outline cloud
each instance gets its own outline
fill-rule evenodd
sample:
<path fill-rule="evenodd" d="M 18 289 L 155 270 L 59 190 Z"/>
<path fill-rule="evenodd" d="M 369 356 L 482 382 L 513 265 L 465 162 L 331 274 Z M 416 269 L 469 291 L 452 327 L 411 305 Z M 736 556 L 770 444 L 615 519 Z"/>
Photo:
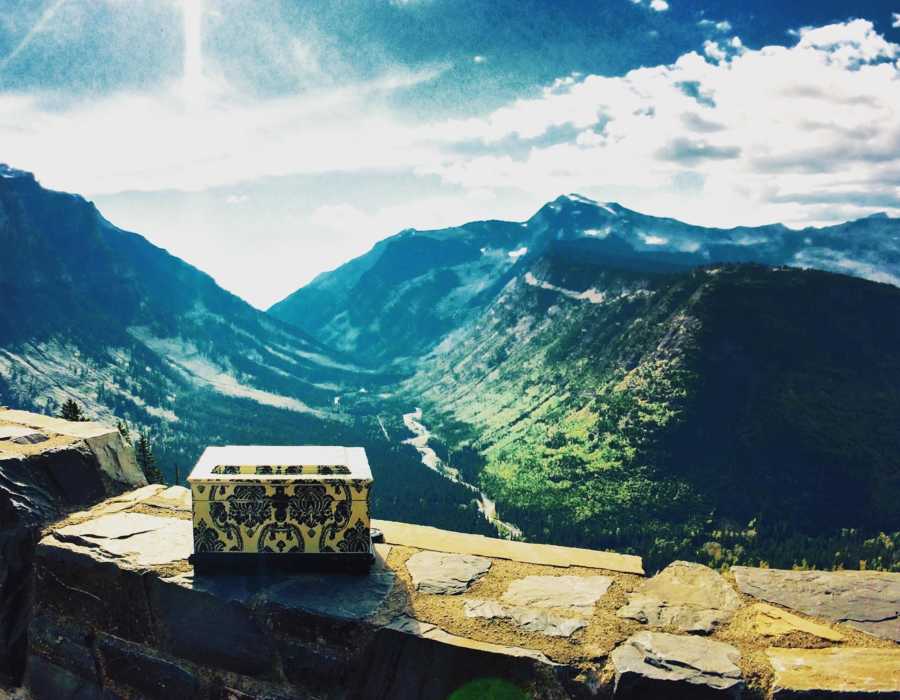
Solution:
<path fill-rule="evenodd" d="M 668 10 L 670 6 L 667 0 L 649 0 L 648 7 L 652 10 L 656 12 L 664 12 Z M 636 5 L 642 5 L 643 0 L 631 0 L 632 3 Z"/>
<path fill-rule="evenodd" d="M 892 14 L 892 21 L 893 19 L 892 26 L 894 28 L 900 28 L 900 13 L 896 12 L 895 12 L 893 13 Z"/>
<path fill-rule="evenodd" d="M 657 151 L 657 157 L 663 160 L 681 162 L 689 166 L 693 166 L 705 160 L 723 160 L 739 158 L 742 150 L 736 146 L 721 146 L 711 144 L 704 140 L 691 139 L 682 137 L 678 137 Z"/>
<path fill-rule="evenodd" d="M 479 64 L 484 63 L 488 60 L 485 56 L 481 55 L 475 55 L 472 59 L 474 63 Z"/>
<path fill-rule="evenodd" d="M 900 68 L 896 61 L 900 48 L 876 32 L 870 21 L 855 21 L 798 30 L 794 46 L 745 47 L 738 39 L 705 47 L 706 56 L 691 51 L 671 64 L 637 69 L 617 78 L 592 75 L 557 80 L 534 99 L 518 100 L 484 117 L 429 126 L 433 138 L 456 142 L 480 140 L 487 149 L 443 157 L 418 169 L 465 187 L 490 187 L 498 181 L 509 182 L 535 193 L 582 191 L 606 199 L 616 192 L 632 207 L 712 225 L 733 225 L 782 221 L 799 225 L 867 215 L 877 206 L 900 216 L 900 209 L 888 192 L 877 198 L 862 195 L 867 191 L 882 192 L 886 181 L 896 184 L 900 168 Z M 504 144 L 512 134 L 535 143 L 523 157 L 487 148 Z M 571 127 L 578 135 L 568 142 L 538 145 L 542 135 Z M 702 186 L 685 189 L 674 185 L 688 178 Z M 821 194 L 817 200 L 798 195 L 812 191 Z"/>
<path fill-rule="evenodd" d="M 727 57 L 727 53 L 720 47 L 718 43 L 710 40 L 706 40 L 703 46 L 705 55 L 717 61 L 723 60 Z"/>
<path fill-rule="evenodd" d="M 698 22 L 698 26 L 705 28 L 712 28 L 719 32 L 726 33 L 732 30 L 732 25 L 728 20 L 715 21 L 707 18 L 703 18 Z"/>

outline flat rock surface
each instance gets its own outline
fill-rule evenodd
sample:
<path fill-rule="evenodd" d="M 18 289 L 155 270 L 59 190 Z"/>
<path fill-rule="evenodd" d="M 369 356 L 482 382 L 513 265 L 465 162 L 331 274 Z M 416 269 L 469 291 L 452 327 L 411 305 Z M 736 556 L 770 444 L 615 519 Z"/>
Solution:
<path fill-rule="evenodd" d="M 491 566 L 491 560 L 483 557 L 461 554 L 451 554 L 439 552 L 423 551 L 415 554 L 407 560 L 406 566 L 417 590 L 423 593 L 440 594 L 460 594 L 466 591 L 472 583 L 487 573 Z"/>
<path fill-rule="evenodd" d="M 190 521 L 144 514 L 123 512 L 104 515 L 98 518 L 73 525 L 66 526 L 54 531 L 52 537 L 64 543 L 97 549 L 106 556 L 124 561 L 137 568 L 163 565 L 185 559 L 193 553 L 193 533 Z"/>
<path fill-rule="evenodd" d="M 546 576 L 534 575 L 511 582 L 502 597 L 503 602 L 513 606 L 524 607 L 569 609 L 587 615 L 592 614 L 595 603 L 607 592 L 613 581 L 612 577 L 602 576 Z"/>
<path fill-rule="evenodd" d="M 466 533 L 451 532 L 432 527 L 391 521 L 372 519 L 372 526 L 382 531 L 386 543 L 412 547 L 425 550 L 469 554 L 548 566 L 561 567 L 578 566 L 642 575 L 644 571 L 640 556 L 577 548 L 521 542 Z"/>
<path fill-rule="evenodd" d="M 614 650 L 611 656 L 615 669 L 615 697 L 690 697 L 701 690 L 718 692 L 724 697 L 739 697 L 743 685 L 738 664 L 741 655 L 736 648 L 728 644 L 697 637 L 645 631 L 635 634 Z"/>
<path fill-rule="evenodd" d="M 503 619 L 507 620 L 526 631 L 550 636 L 563 637 L 569 637 L 578 630 L 587 627 L 587 621 L 580 618 L 566 617 L 538 609 L 522 607 L 507 606 L 492 600 L 471 599 L 464 602 L 464 614 L 469 618 Z"/>
<path fill-rule="evenodd" d="M 49 439 L 47 435 L 29 428 L 12 425 L 0 425 L 0 441 L 10 441 L 19 444 L 35 444 L 47 441 Z"/>
<path fill-rule="evenodd" d="M 618 616 L 654 626 L 673 627 L 681 631 L 709 633 L 717 626 L 729 620 L 741 605 L 740 597 L 722 576 L 708 567 L 698 564 L 678 561 L 671 564 L 658 574 L 644 583 L 640 590 L 629 595 L 629 603 L 618 611 Z"/>
<path fill-rule="evenodd" d="M 341 620 L 362 620 L 372 615 L 378 610 L 393 586 L 394 574 L 389 571 L 373 571 L 364 576 L 346 575 L 330 573 L 317 574 L 310 573 L 270 576 L 238 575 L 215 575 L 201 576 L 190 573 L 180 574 L 165 580 L 194 592 L 210 594 L 220 599 L 257 607 L 263 606 L 275 609 L 303 611 Z"/>
<path fill-rule="evenodd" d="M 781 609 L 765 603 L 758 603 L 750 607 L 751 623 L 755 632 L 764 637 L 775 637 L 796 632 L 802 632 L 828 641 L 839 642 L 845 639 L 844 635 L 827 626 L 810 621 Z"/>
<path fill-rule="evenodd" d="M 768 649 L 766 653 L 774 671 L 773 698 L 812 697 L 860 697 L 863 693 L 879 697 L 900 697 L 900 648 L 887 649 L 865 648 L 795 649 L 773 649 Z"/>
<path fill-rule="evenodd" d="M 857 571 L 824 572 L 820 571 L 796 571 L 742 567 L 732 567 L 739 590 L 758 599 L 781 605 L 806 614 L 845 624 L 878 637 L 900 642 L 900 573 Z"/>

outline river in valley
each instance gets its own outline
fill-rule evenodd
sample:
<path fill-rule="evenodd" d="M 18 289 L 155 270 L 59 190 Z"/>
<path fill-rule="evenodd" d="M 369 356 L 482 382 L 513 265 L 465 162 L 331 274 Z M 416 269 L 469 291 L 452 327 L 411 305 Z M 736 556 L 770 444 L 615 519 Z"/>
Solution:
<path fill-rule="evenodd" d="M 429 445 L 431 434 L 427 427 L 422 423 L 423 417 L 422 410 L 418 407 L 414 412 L 403 414 L 403 421 L 408 430 L 413 433 L 413 437 L 403 441 L 412 446 L 420 453 L 422 464 L 447 479 L 463 486 L 472 492 L 482 515 L 497 531 L 500 536 L 510 539 L 522 539 L 522 532 L 518 527 L 511 523 L 501 520 L 497 513 L 495 502 L 488 498 L 480 489 L 464 480 L 457 469 L 445 463 Z"/>

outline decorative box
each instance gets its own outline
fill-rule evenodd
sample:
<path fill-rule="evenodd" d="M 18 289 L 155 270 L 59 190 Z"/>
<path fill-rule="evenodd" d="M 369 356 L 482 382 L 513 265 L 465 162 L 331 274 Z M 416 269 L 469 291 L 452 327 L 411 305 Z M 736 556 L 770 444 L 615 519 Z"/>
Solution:
<path fill-rule="evenodd" d="M 266 568 L 293 569 L 337 568 L 351 570 L 367 570 L 373 560 L 370 532 L 369 495 L 373 477 L 363 448 L 323 447 L 228 446 L 206 448 L 188 479 L 193 499 L 194 565 L 196 570 L 241 571 Z"/>

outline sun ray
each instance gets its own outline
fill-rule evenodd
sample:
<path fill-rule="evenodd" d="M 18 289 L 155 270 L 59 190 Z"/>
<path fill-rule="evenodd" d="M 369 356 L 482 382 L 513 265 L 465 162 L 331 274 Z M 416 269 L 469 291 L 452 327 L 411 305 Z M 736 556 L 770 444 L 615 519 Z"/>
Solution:
<path fill-rule="evenodd" d="M 3 72 L 11 62 L 29 46 L 33 40 L 53 18 L 58 11 L 67 0 L 53 0 L 43 12 L 37 21 L 26 34 L 13 51 L 0 61 L 0 72 Z"/>
<path fill-rule="evenodd" d="M 202 98 L 204 84 L 203 73 L 202 28 L 202 21 L 204 9 L 204 0 L 182 0 L 184 43 L 183 86 L 184 100 L 189 104 L 194 104 Z"/>

